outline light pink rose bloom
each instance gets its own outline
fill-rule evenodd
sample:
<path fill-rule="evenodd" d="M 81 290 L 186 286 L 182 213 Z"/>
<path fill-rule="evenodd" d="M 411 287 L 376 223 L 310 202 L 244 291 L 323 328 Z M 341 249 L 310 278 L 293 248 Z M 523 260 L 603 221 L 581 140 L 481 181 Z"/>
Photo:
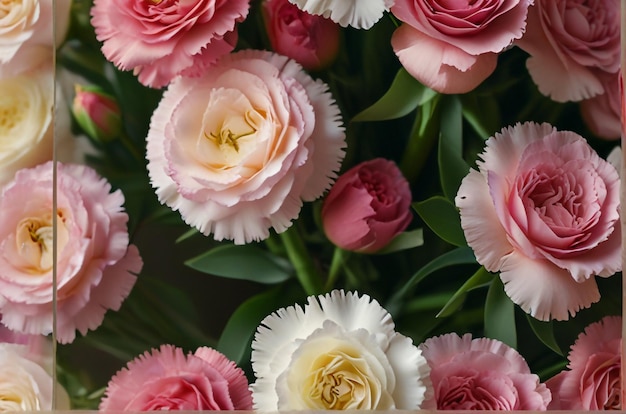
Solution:
<path fill-rule="evenodd" d="M 461 223 L 467 242 L 474 251 L 477 261 L 489 271 L 499 272 L 508 296 L 526 312 L 540 320 L 566 320 L 569 316 L 599 300 L 600 296 L 594 276 L 608 277 L 621 270 L 621 232 L 619 222 L 619 176 L 614 167 L 598 156 L 582 137 L 573 132 L 557 130 L 549 124 L 537 124 L 530 122 L 506 128 L 487 140 L 484 152 L 479 155 L 478 171 L 472 170 L 463 180 L 455 200 L 460 211 Z"/>
<path fill-rule="evenodd" d="M 344 249 L 366 253 L 373 253 L 384 247 L 397 235 L 407 228 L 412 219 L 410 207 L 412 198 L 409 184 L 393 161 L 377 158 L 359 164 L 342 174 L 331 189 L 325 200 L 322 210 L 322 222 L 326 236 L 336 245 Z"/>
<path fill-rule="evenodd" d="M 525 30 L 527 11 L 533 0 L 487 0 L 479 1 L 459 0 L 455 1 L 443 0 L 396 0 L 391 12 L 403 23 L 394 33 L 391 40 L 394 51 L 407 71 L 421 83 L 441 93 L 463 93 L 471 91 L 483 81 L 496 69 L 497 54 L 511 45 L 514 40 L 521 38 Z"/>
<path fill-rule="evenodd" d="M 120 0 L 95 0 L 91 13 L 97 39 L 103 43 L 102 50 L 104 56 L 122 70 L 133 70 L 142 84 L 150 87 L 159 88 L 169 84 L 177 75 L 198 76 L 221 56 L 227 54 L 233 50 L 237 42 L 236 23 L 244 20 L 248 13 L 250 0 L 168 0 L 150 1 Z"/>
<path fill-rule="evenodd" d="M 179 211 L 185 222 L 207 235 L 212 233 L 216 240 L 229 239 L 241 244 L 269 237 L 269 229 L 274 228 L 279 233 L 285 231 L 299 214 L 303 201 L 311 201 L 319 197 L 329 188 L 344 155 L 345 137 L 338 108 L 324 83 L 311 79 L 294 60 L 269 52 L 248 50 L 226 56 L 200 78 L 179 78 L 169 86 L 153 115 L 147 139 L 148 173 L 160 201 Z"/>
<path fill-rule="evenodd" d="M 107 309 L 117 310 L 130 291 L 142 266 L 137 247 L 130 245 L 126 225 L 128 218 L 122 207 L 125 198 L 119 190 L 110 194 L 111 186 L 93 170 L 85 166 L 57 164 L 57 333 L 59 343 L 73 342 L 76 329 L 83 334 L 98 327 L 102 322 Z M 3 324 L 10 329 L 27 334 L 48 334 L 52 332 L 52 251 L 53 235 L 52 231 L 53 165 L 51 161 L 30 169 L 20 170 L 12 181 L 2 188 L 0 195 L 0 269 L 0 310 Z"/>
<path fill-rule="evenodd" d="M 0 16 L 0 65 L 8 64 L 21 66 L 22 53 L 28 54 L 51 50 L 60 45 L 65 37 L 69 23 L 69 16 L 71 0 L 57 0 L 53 10 L 53 0 L 23 0 L 3 2 L 2 12 Z M 56 36 L 53 40 L 53 12 L 55 16 L 56 29 L 54 33 Z"/>
<path fill-rule="evenodd" d="M 325 68 L 333 62 L 338 53 L 340 29 L 336 23 L 319 15 L 313 15 L 301 10 L 287 0 L 265 0 L 262 4 L 263 13 L 266 30 L 271 44 L 274 51 L 295 60 L 308 70 L 319 70 Z"/>
<path fill-rule="evenodd" d="M 598 76 L 603 86 L 604 93 L 585 100 L 581 101 L 580 106 L 582 117 L 585 123 L 588 127 L 597 137 L 608 140 L 618 140 L 621 136 L 621 110 L 622 105 L 619 84 L 620 72 L 608 73 Z"/>
<path fill-rule="evenodd" d="M 243 371 L 219 352 L 207 347 L 198 348 L 195 352 L 185 355 L 182 349 L 169 345 L 162 345 L 158 350 L 154 349 L 132 360 L 109 381 L 103 398 L 99 406 L 99 411 L 136 411 L 185 410 L 189 411 L 240 410 L 252 410 L 252 398 L 247 379 Z"/>
<path fill-rule="evenodd" d="M 502 410 L 506 411 L 517 410 L 545 411 L 551 399 L 551 393 L 545 384 L 540 383 L 539 377 L 531 372 L 524 358 L 514 349 L 499 341 L 487 338 L 472 339 L 471 334 L 466 334 L 461 337 L 452 333 L 428 339 L 419 346 L 431 369 L 430 377 L 434 388 L 434 396 L 425 405 L 440 410 Z"/>
<path fill-rule="evenodd" d="M 568 354 L 569 370 L 563 371 L 545 383 L 551 390 L 554 398 L 548 409 L 555 410 L 622 410 L 621 397 L 621 383 L 622 319 L 618 316 L 608 316 L 599 321 L 588 326 L 578 337 Z"/>
<path fill-rule="evenodd" d="M 599 77 L 604 73 L 614 73 L 618 71 L 620 62 L 620 0 L 536 0 L 535 5 L 529 9 L 527 32 L 516 44 L 530 54 L 527 63 L 527 67 L 540 92 L 558 102 L 579 101 L 604 93 L 604 87 Z"/>

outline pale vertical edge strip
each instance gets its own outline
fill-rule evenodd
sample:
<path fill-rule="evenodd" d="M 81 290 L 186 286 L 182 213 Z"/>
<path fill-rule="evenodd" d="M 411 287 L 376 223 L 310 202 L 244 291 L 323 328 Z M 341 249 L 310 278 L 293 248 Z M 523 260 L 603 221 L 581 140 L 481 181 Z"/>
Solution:
<path fill-rule="evenodd" d="M 52 204 L 53 221 L 52 219 L 53 233 L 52 260 L 53 260 L 52 279 L 52 373 L 53 386 L 52 403 L 52 409 L 56 411 L 57 407 L 58 380 L 57 382 L 57 261 L 58 253 L 57 236 L 58 232 L 57 195 L 57 137 L 56 113 L 57 111 L 57 93 L 56 44 L 57 19 L 56 18 L 56 0 L 52 0 L 52 35 L 53 43 L 52 47 L 53 51 L 52 55 L 53 73 L 53 105 L 52 110 L 53 130 L 52 163 L 53 167 L 52 180 L 53 185 Z"/>
<path fill-rule="evenodd" d="M 621 137 L 622 159 L 620 175 L 621 179 L 621 198 L 620 202 L 621 208 L 620 218 L 621 223 L 622 245 L 622 328 L 621 369 L 621 408 L 623 409 L 626 402 L 626 341 L 623 339 L 626 338 L 626 284 L 623 277 L 624 267 L 626 260 L 626 212 L 624 208 L 626 205 L 626 109 L 626 95 L 624 88 L 620 88 L 621 110 Z M 626 0 L 621 0 L 621 7 L 620 19 L 621 31 L 621 54 L 620 85 L 626 87 Z"/>

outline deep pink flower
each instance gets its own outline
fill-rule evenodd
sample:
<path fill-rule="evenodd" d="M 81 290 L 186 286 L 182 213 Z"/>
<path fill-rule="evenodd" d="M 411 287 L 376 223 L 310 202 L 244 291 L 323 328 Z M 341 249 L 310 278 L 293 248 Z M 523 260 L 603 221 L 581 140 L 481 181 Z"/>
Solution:
<path fill-rule="evenodd" d="M 85 166 L 57 164 L 57 331 L 59 343 L 73 342 L 76 329 L 83 334 L 98 327 L 102 322 L 107 309 L 117 310 L 130 291 L 143 265 L 136 246 L 130 245 L 126 225 L 128 218 L 122 207 L 124 198 L 119 190 L 110 194 L 111 186 L 93 170 Z M 13 181 L 4 186 L 0 194 L 0 268 L 0 310 L 3 324 L 12 330 L 32 334 L 49 334 L 52 330 L 52 268 L 53 264 L 52 247 L 52 202 L 53 198 L 52 161 L 30 169 L 19 170 Z"/>
<path fill-rule="evenodd" d="M 599 77 L 604 73 L 614 73 L 618 71 L 620 62 L 620 0 L 536 0 L 534 6 L 529 9 L 527 29 L 526 33 L 516 44 L 530 54 L 527 64 L 529 72 L 541 93 L 559 102 L 578 101 L 604 93 L 604 88 Z"/>
<path fill-rule="evenodd" d="M 328 238 L 336 245 L 344 249 L 367 253 L 375 252 L 386 246 L 394 237 L 406 229 L 412 218 L 410 209 L 411 193 L 408 183 L 395 163 L 381 158 L 378 158 L 360 163 L 340 176 L 327 196 L 322 209 L 322 218 L 324 230 Z"/>
<path fill-rule="evenodd" d="M 220 57 L 232 51 L 237 41 L 236 23 L 244 20 L 248 13 L 250 0 L 95 0 L 91 13 L 97 39 L 103 43 L 102 50 L 104 56 L 122 70 L 133 70 L 142 84 L 152 87 L 159 88 L 166 85 L 179 75 L 198 76 Z"/>
<path fill-rule="evenodd" d="M 456 197 L 456 205 L 460 208 L 461 222 L 468 244 L 473 249 L 477 259 L 487 270 L 500 273 L 507 295 L 525 311 L 540 320 L 566 320 L 569 316 L 599 300 L 599 293 L 594 276 L 608 277 L 621 270 L 621 232 L 619 222 L 619 176 L 614 167 L 598 156 L 582 137 L 570 131 L 558 131 L 549 124 L 537 124 L 529 122 L 506 128 L 487 140 L 484 152 L 479 155 L 478 171 L 472 170 L 463 180 Z"/>
<path fill-rule="evenodd" d="M 620 71 L 613 73 L 608 73 L 598 76 L 603 86 L 604 93 L 585 100 L 581 101 L 580 106 L 582 117 L 585 123 L 589 128 L 597 137 L 608 140 L 618 140 L 621 136 L 621 112 L 622 102 L 620 94 L 619 83 Z"/>
<path fill-rule="evenodd" d="M 337 55 L 339 48 L 339 38 L 340 30 L 338 25 L 329 19 L 302 11 L 288 0 L 266 0 L 262 3 L 265 26 L 271 44 L 274 51 L 295 60 L 308 70 L 320 70 L 332 63 Z"/>
<path fill-rule="evenodd" d="M 544 411 L 552 398 L 549 389 L 539 381 L 539 377 L 531 372 L 524 358 L 514 349 L 499 341 L 486 338 L 473 339 L 470 333 L 461 337 L 451 333 L 429 339 L 419 346 L 431 369 L 430 375 L 434 390 L 433 399 L 425 402 L 425 406 L 442 410 L 529 410 Z"/>
<path fill-rule="evenodd" d="M 244 372 L 222 354 L 215 350 L 205 347 L 198 348 L 195 352 L 185 355 L 182 349 L 169 345 L 163 345 L 158 349 L 147 352 L 131 361 L 110 380 L 105 391 L 105 396 L 99 406 L 99 411 L 144 411 L 177 410 L 197 411 L 210 410 L 252 410 L 252 398 Z"/>
<path fill-rule="evenodd" d="M 278 232 L 284 232 L 299 214 L 303 201 L 311 201 L 319 197 L 330 187 L 344 154 L 345 138 L 338 108 L 324 83 L 308 76 L 297 63 L 283 56 L 263 51 L 248 50 L 227 55 L 200 78 L 179 78 L 171 84 L 153 115 L 147 139 L 148 173 L 160 201 L 179 211 L 186 222 L 206 235 L 212 234 L 216 240 L 230 239 L 239 244 L 267 238 L 271 227 Z"/>
<path fill-rule="evenodd" d="M 391 41 L 394 51 L 407 71 L 424 85 L 443 93 L 464 93 L 473 89 L 490 75 L 495 69 L 497 61 L 497 54 L 509 46 L 514 40 L 522 37 L 526 24 L 527 9 L 533 0 L 487 0 L 481 1 L 459 0 L 455 1 L 443 0 L 396 0 L 390 11 L 403 23 L 394 33 Z"/>
<path fill-rule="evenodd" d="M 102 142 L 110 141 L 119 137 L 122 127 L 121 113 L 117 101 L 110 95 L 106 93 L 98 87 L 94 86 L 87 86 L 75 85 L 75 95 L 72 104 L 72 113 L 76 121 L 87 135 L 95 140 Z"/>
<path fill-rule="evenodd" d="M 618 410 L 622 409 L 621 400 L 621 383 L 622 319 L 618 316 L 608 316 L 599 321 L 588 326 L 578 337 L 568 354 L 569 370 L 563 371 L 545 383 L 551 389 L 554 399 L 548 408 L 552 410 Z"/>

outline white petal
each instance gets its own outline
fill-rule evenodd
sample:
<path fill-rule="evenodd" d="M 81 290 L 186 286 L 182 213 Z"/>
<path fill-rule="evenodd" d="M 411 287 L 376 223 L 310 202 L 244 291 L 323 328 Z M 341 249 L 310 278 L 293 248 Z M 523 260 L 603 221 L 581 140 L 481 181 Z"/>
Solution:
<path fill-rule="evenodd" d="M 394 0 L 288 0 L 292 3 L 296 5 L 302 10 L 311 14 L 323 16 L 330 19 L 344 27 L 349 26 L 361 29 L 368 29 L 374 25 L 393 4 Z"/>

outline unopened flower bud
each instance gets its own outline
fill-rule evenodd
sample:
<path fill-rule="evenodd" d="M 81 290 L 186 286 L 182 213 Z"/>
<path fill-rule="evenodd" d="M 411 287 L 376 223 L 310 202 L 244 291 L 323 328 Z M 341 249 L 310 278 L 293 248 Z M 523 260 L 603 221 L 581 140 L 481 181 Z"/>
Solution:
<path fill-rule="evenodd" d="M 75 85 L 75 95 L 72 107 L 72 112 L 77 122 L 87 135 L 93 139 L 100 142 L 108 142 L 116 138 L 120 135 L 122 126 L 119 106 L 113 97 L 95 86 L 89 86 Z"/>

